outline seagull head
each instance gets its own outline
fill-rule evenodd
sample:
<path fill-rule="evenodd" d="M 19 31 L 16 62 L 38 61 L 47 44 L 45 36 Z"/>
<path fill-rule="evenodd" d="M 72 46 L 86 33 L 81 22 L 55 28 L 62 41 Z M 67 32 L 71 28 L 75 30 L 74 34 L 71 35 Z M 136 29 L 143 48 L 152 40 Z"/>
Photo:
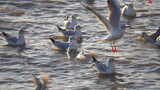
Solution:
<path fill-rule="evenodd" d="M 80 25 L 76 25 L 74 28 L 74 30 L 80 30 L 82 27 Z"/>
<path fill-rule="evenodd" d="M 19 33 L 20 34 L 24 34 L 28 32 L 24 30 L 20 30 Z"/>
<path fill-rule="evenodd" d="M 143 32 L 142 33 L 142 37 L 144 37 L 148 36 L 147 33 Z"/>
<path fill-rule="evenodd" d="M 127 4 L 129 8 L 133 8 L 134 7 L 133 3 L 128 3 L 130 4 Z"/>
<path fill-rule="evenodd" d="M 27 28 L 31 26 L 31 25 L 28 24 L 26 25 L 20 29 L 19 34 L 24 34 L 28 32 L 24 30 L 28 29 Z"/>
<path fill-rule="evenodd" d="M 78 20 L 79 19 L 78 14 L 74 14 L 69 17 L 73 20 Z"/>
<path fill-rule="evenodd" d="M 77 40 L 75 36 L 69 36 L 69 40 L 67 41 L 72 42 L 77 42 Z"/>
<path fill-rule="evenodd" d="M 108 58 L 108 64 L 113 64 L 114 59 L 112 58 Z"/>
<path fill-rule="evenodd" d="M 120 28 L 123 30 L 125 30 L 127 28 L 126 24 L 120 24 Z"/>
<path fill-rule="evenodd" d="M 68 14 L 67 16 L 64 16 L 64 20 L 68 20 L 69 18 Z"/>

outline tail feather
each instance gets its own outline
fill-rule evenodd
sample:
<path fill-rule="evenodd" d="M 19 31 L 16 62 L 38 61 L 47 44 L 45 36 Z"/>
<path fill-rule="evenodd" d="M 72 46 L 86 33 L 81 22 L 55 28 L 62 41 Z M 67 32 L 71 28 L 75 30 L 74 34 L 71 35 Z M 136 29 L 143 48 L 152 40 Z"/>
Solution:
<path fill-rule="evenodd" d="M 154 41 L 158 38 L 156 37 L 159 37 L 160 35 L 160 27 L 155 33 L 151 35 L 151 39 L 152 37 Z"/>
<path fill-rule="evenodd" d="M 62 32 L 62 31 L 66 31 L 63 29 L 58 25 L 57 26 L 58 30 Z"/>
<path fill-rule="evenodd" d="M 97 62 L 97 59 L 93 56 L 92 55 L 93 62 Z"/>
<path fill-rule="evenodd" d="M 55 40 L 52 38 L 48 38 L 53 42 L 51 43 L 55 43 Z"/>

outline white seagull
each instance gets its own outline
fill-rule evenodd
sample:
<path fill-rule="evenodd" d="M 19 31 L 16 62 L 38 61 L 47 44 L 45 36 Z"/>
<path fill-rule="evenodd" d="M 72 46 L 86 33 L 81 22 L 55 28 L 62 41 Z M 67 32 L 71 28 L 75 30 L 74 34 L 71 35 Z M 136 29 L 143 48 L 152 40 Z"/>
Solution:
<path fill-rule="evenodd" d="M 104 41 L 110 41 L 112 42 L 111 47 L 112 45 L 112 51 L 117 52 L 117 50 L 115 44 L 116 40 L 120 39 L 123 35 L 124 33 L 125 25 L 121 25 L 120 22 L 121 11 L 120 10 L 120 5 L 118 1 L 116 0 L 107 0 L 108 6 L 110 11 L 109 20 L 104 17 L 95 11 L 94 7 L 90 6 L 87 5 L 82 3 L 82 6 L 86 8 L 86 9 L 90 11 L 103 23 L 106 27 L 108 31 L 108 35 L 106 37 Z"/>
<path fill-rule="evenodd" d="M 104 75 L 110 74 L 114 74 L 115 72 L 113 64 L 113 59 L 112 58 L 108 58 L 107 63 L 108 64 L 105 64 L 99 61 L 93 56 L 92 57 L 93 61 L 97 70 L 100 74 L 106 74 Z"/>
<path fill-rule="evenodd" d="M 48 82 L 48 78 L 43 77 L 42 79 L 38 78 L 34 75 L 32 73 L 34 83 L 36 87 L 35 90 L 48 90 L 47 86 Z"/>
<path fill-rule="evenodd" d="M 26 45 L 25 40 L 24 33 L 27 31 L 23 31 L 28 27 L 23 27 L 19 32 L 17 37 L 15 37 L 5 32 L 0 33 L 3 35 L 9 46 L 13 46 L 18 47 L 16 46 L 20 47 L 18 46 L 23 47 Z"/>
<path fill-rule="evenodd" d="M 78 43 L 82 43 L 82 33 L 80 29 L 81 29 L 80 25 L 76 25 L 74 28 L 74 30 L 66 30 L 62 28 L 57 25 L 58 30 L 64 35 L 67 40 L 68 40 L 70 36 L 75 37 L 77 39 Z"/>
<path fill-rule="evenodd" d="M 121 12 L 122 16 L 123 16 L 128 19 L 132 19 L 136 17 L 136 9 L 135 11 L 133 3 L 127 3 L 129 4 L 125 4 L 123 7 Z"/>

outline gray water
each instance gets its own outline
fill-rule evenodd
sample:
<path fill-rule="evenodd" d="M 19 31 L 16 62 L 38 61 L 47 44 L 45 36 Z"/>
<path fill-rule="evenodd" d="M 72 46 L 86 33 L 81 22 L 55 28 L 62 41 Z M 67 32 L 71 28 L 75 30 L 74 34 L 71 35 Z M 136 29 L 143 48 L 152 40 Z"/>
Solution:
<path fill-rule="evenodd" d="M 111 49 L 110 44 L 111 43 L 95 42 L 95 39 L 105 36 L 108 33 L 103 33 L 106 31 L 104 25 L 97 21 L 94 15 L 84 9 L 79 3 L 80 0 L 61 0 L 57 1 L 53 0 L 49 1 L 50 0 L 0 0 L 0 31 L 3 31 L 17 35 L 16 34 L 19 29 L 26 24 L 30 24 L 30 28 L 26 29 L 27 33 L 25 36 L 27 41 L 27 49 L 21 52 L 18 52 L 18 49 L 10 47 L 4 46 L 6 43 L 2 36 L 0 39 L 0 90 L 34 90 L 33 83 L 31 82 L 33 73 L 38 75 L 42 73 L 48 74 L 50 76 L 49 83 L 50 81 L 49 89 L 52 90 L 160 90 L 160 54 L 160 50 L 156 48 L 150 48 L 136 40 L 136 37 L 140 35 L 144 31 L 150 34 L 156 31 L 156 30 L 160 24 L 160 20 L 159 16 L 146 17 L 138 18 L 134 19 L 131 23 L 131 27 L 127 28 L 126 32 L 124 36 L 118 43 L 118 49 L 122 50 L 116 54 L 111 53 L 108 49 Z M 91 68 L 91 64 L 81 64 L 75 61 L 71 61 L 66 59 L 66 55 L 52 50 L 54 47 L 49 39 L 47 39 L 49 35 L 55 34 L 59 33 L 55 26 L 58 24 L 62 24 L 64 15 L 78 14 L 81 20 L 79 21 L 83 27 L 82 31 L 85 32 L 85 36 L 84 41 L 82 47 L 94 52 L 107 55 L 114 58 L 115 67 L 117 72 L 123 74 L 122 76 L 118 76 L 119 79 L 114 79 L 109 77 L 105 78 L 98 77 L 96 72 L 94 68 Z M 134 3 L 137 10 L 142 10 L 142 12 L 138 12 L 138 16 L 145 13 L 155 13 L 160 12 L 158 9 L 160 4 L 159 0 L 155 0 L 151 7 L 147 6 L 144 0 L 138 0 Z M 106 0 L 97 0 L 96 3 L 99 12 L 104 14 L 109 12 L 104 7 L 106 4 Z M 96 57 L 100 60 L 108 57 Z"/>

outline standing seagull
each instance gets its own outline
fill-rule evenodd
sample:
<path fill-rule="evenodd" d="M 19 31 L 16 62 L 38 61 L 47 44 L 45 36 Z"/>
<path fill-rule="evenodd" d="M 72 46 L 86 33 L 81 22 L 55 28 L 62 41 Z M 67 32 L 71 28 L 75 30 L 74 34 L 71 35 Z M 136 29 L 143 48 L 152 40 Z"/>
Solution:
<path fill-rule="evenodd" d="M 116 0 L 107 0 L 108 6 L 110 11 L 109 20 L 104 17 L 95 11 L 94 7 L 92 7 L 82 3 L 82 6 L 86 8 L 86 9 L 90 11 L 104 24 L 108 30 L 109 33 L 106 37 L 104 41 L 110 41 L 113 43 L 111 44 L 112 50 L 113 52 L 117 52 L 117 50 L 115 44 L 116 40 L 120 39 L 123 35 L 125 27 L 125 25 L 121 25 L 120 22 L 121 11 L 120 10 L 120 5 L 118 1 Z"/>
<path fill-rule="evenodd" d="M 113 59 L 111 58 L 108 59 L 107 64 L 105 64 L 99 61 L 93 56 L 92 55 L 93 62 L 94 62 L 98 72 L 101 74 L 114 74 L 115 73 L 113 63 Z"/>
<path fill-rule="evenodd" d="M 25 40 L 24 33 L 26 32 L 24 30 L 28 27 L 26 26 L 22 28 L 21 29 L 18 34 L 18 37 L 15 37 L 5 32 L 2 32 L 2 34 L 7 42 L 9 46 L 15 46 L 18 47 L 16 46 L 20 47 L 18 46 L 23 47 L 26 45 Z"/>

